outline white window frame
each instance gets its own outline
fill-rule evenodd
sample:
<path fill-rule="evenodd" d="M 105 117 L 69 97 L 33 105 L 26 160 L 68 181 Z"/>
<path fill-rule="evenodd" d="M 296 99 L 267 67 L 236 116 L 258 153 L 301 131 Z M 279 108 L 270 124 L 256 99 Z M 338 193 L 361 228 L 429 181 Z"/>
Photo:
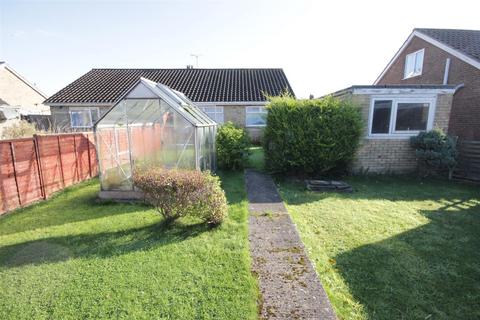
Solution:
<path fill-rule="evenodd" d="M 397 96 L 387 95 L 385 96 L 373 96 L 371 99 L 368 123 L 368 138 L 378 138 L 395 139 L 402 138 L 407 139 L 420 133 L 423 130 L 402 131 L 395 128 L 397 116 L 398 103 L 428 103 L 429 105 L 428 116 L 426 130 L 427 132 L 433 128 L 436 105 L 436 96 Z M 389 133 L 372 133 L 373 118 L 375 102 L 381 100 L 388 100 L 392 101 L 392 107 L 390 115 Z"/>
<path fill-rule="evenodd" d="M 268 112 L 268 111 L 265 106 L 246 106 L 245 109 L 245 123 L 246 127 L 264 127 L 266 126 L 266 122 L 265 124 L 257 125 L 249 125 L 247 121 L 249 113 L 250 114 L 267 114 Z M 260 111 L 252 111 L 251 112 L 252 108 L 259 108 Z"/>
<path fill-rule="evenodd" d="M 101 118 L 100 117 L 99 107 L 71 107 L 69 108 L 70 122 L 71 128 L 92 128 L 93 126 L 92 115 L 92 111 L 97 112 L 97 119 Z M 85 126 L 78 126 L 74 125 L 73 121 L 72 114 L 82 112 L 86 112 L 84 111 L 88 111 L 89 119 L 89 125 Z"/>
<path fill-rule="evenodd" d="M 204 106 L 199 106 L 199 110 L 200 109 L 211 119 L 219 124 L 224 124 L 225 120 L 224 115 L 224 108 L 223 106 L 209 105 L 202 105 Z M 221 122 L 217 122 L 216 119 L 210 117 L 209 114 L 212 114 L 212 112 L 208 112 L 207 113 L 206 108 L 214 108 L 214 112 L 213 113 L 215 116 L 220 115 L 221 115 Z"/>
<path fill-rule="evenodd" d="M 424 55 L 425 49 L 421 49 L 414 52 L 410 53 L 405 56 L 404 75 L 404 79 L 406 79 L 414 77 L 421 75 L 423 71 Z M 408 66 L 407 62 L 409 57 L 412 57 L 410 56 L 414 56 L 413 63 L 413 68 L 414 72 L 411 74 L 407 74 L 407 66 Z M 415 71 L 415 67 L 417 64 L 417 60 L 421 55 L 421 64 L 420 69 L 419 71 Z"/>

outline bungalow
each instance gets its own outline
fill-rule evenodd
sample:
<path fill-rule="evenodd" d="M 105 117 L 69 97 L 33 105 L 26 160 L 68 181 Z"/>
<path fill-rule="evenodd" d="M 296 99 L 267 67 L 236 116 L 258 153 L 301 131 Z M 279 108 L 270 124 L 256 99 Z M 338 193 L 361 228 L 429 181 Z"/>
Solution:
<path fill-rule="evenodd" d="M 253 139 L 259 139 L 266 120 L 267 95 L 277 95 L 284 92 L 294 95 L 283 69 L 196 69 L 188 68 L 186 69 L 93 69 L 47 99 L 44 103 L 50 106 L 55 125 L 63 131 L 78 131 L 91 130 L 95 122 L 104 114 L 142 77 L 152 81 L 162 83 L 175 90 L 182 92 L 216 122 L 221 124 L 227 121 L 231 121 L 240 126 L 245 127 Z"/>

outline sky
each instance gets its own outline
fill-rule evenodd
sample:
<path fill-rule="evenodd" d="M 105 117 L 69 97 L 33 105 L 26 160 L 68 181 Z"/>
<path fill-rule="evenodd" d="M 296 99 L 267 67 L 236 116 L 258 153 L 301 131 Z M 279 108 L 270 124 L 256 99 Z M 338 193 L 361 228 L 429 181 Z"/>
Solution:
<path fill-rule="evenodd" d="M 0 58 L 47 94 L 51 95 L 93 68 L 182 68 L 196 63 L 191 54 L 200 54 L 198 68 L 283 68 L 297 97 L 320 96 L 353 85 L 372 84 L 415 27 L 434 28 L 480 29 L 480 1 L 423 1 L 419 0 L 383 1 L 301 1 L 262 0 L 176 1 L 18 1 L 0 0 Z"/>

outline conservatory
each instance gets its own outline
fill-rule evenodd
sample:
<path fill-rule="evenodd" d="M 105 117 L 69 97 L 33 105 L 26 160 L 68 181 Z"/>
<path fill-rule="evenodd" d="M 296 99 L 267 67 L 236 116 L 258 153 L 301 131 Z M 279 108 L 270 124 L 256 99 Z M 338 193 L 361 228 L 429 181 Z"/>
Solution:
<path fill-rule="evenodd" d="M 138 198 L 141 194 L 134 189 L 132 182 L 132 173 L 136 167 L 145 166 L 159 166 L 167 168 L 179 168 L 203 170 L 216 170 L 215 147 L 215 139 L 217 124 L 212 120 L 188 99 L 183 93 L 176 91 L 162 84 L 153 82 L 145 78 L 141 78 L 94 126 L 98 161 L 99 165 L 101 187 L 100 198 Z"/>

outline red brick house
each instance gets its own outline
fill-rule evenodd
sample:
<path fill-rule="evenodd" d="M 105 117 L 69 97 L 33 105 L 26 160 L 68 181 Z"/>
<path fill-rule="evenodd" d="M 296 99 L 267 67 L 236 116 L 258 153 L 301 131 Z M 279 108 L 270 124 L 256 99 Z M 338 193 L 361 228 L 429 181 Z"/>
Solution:
<path fill-rule="evenodd" d="M 378 85 L 453 85 L 458 87 L 454 95 L 448 128 L 449 133 L 459 137 L 460 141 L 465 140 L 480 140 L 480 31 L 474 30 L 439 29 L 414 29 L 411 34 L 373 84 Z"/>

